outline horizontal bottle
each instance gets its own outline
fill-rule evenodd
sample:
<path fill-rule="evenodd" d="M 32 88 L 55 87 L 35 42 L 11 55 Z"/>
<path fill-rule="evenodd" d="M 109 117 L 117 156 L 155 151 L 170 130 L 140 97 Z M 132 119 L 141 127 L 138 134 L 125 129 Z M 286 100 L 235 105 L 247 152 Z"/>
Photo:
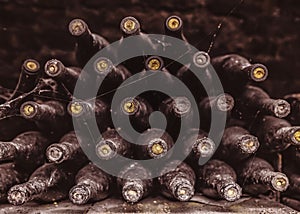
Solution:
<path fill-rule="evenodd" d="M 151 171 L 150 171 L 146 168 L 140 164 L 136 162 L 124 167 L 120 172 L 118 176 L 117 183 L 122 193 L 124 200 L 131 203 L 135 203 L 146 197 L 151 192 L 153 184 L 152 176 Z"/>
<path fill-rule="evenodd" d="M 13 93 L 10 98 L 10 100 L 14 99 L 23 94 L 32 91 L 35 87 L 38 79 L 40 75 L 40 63 L 33 59 L 28 59 L 24 61 L 22 66 L 21 71 L 17 85 Z"/>
<path fill-rule="evenodd" d="M 76 160 L 82 162 L 87 162 L 87 158 L 81 148 L 78 139 L 82 139 L 78 137 L 74 131 L 71 131 L 63 136 L 58 143 L 54 143 L 49 146 L 46 151 L 46 156 L 49 162 L 52 162 L 58 164 L 63 163 L 61 162 Z"/>
<path fill-rule="evenodd" d="M 130 157 L 132 153 L 131 144 L 120 136 L 118 132 L 122 130 L 110 129 L 109 129 L 103 133 L 101 139 L 97 142 L 96 149 L 96 153 L 99 158 L 103 160 L 107 160 L 112 159 L 117 155 L 119 155 L 123 157 Z"/>
<path fill-rule="evenodd" d="M 221 142 L 215 154 L 217 158 L 222 160 L 226 160 L 231 163 L 236 161 L 245 159 L 254 154 L 258 149 L 260 145 L 260 144 L 257 138 L 249 133 L 249 131 L 241 127 L 235 126 L 225 128 Z"/>
<path fill-rule="evenodd" d="M 236 106 L 237 112 L 237 116 L 242 118 L 243 119 L 247 120 L 251 120 L 253 119 L 253 115 L 260 113 L 264 115 L 269 115 L 274 116 L 279 118 L 283 118 L 287 116 L 290 112 L 290 104 L 286 101 L 282 99 L 274 99 L 270 98 L 268 94 L 265 91 L 258 87 L 252 86 L 248 85 L 250 86 L 246 86 L 240 96 L 236 99 L 238 101 L 236 102 L 237 108 Z"/>
<path fill-rule="evenodd" d="M 174 138 L 172 139 L 177 139 L 178 136 L 180 132 L 181 126 L 183 126 L 187 127 L 192 125 L 191 123 L 193 120 L 193 112 L 192 105 L 190 101 L 187 97 L 172 97 L 174 98 L 169 98 L 165 100 L 160 104 L 159 109 L 165 116 L 167 120 L 167 124 L 166 131 Z"/>
<path fill-rule="evenodd" d="M 215 159 L 209 161 L 198 169 L 199 173 L 198 172 L 199 190 L 205 195 L 214 198 L 224 199 L 228 201 L 234 201 L 238 200 L 241 196 L 242 190 L 240 186 L 236 182 L 237 177 L 235 172 L 231 166 L 222 161 Z"/>
<path fill-rule="evenodd" d="M 50 100 L 52 101 L 38 102 L 28 101 L 23 103 L 20 108 L 20 113 L 22 117 L 31 121 L 35 122 L 38 128 L 46 134 L 50 136 L 60 136 L 70 130 L 72 126 L 71 121 L 71 117 L 67 113 L 65 104 L 58 101 Z"/>
<path fill-rule="evenodd" d="M 268 152 L 276 152 L 283 151 L 291 145 L 299 145 L 300 141 L 300 127 L 296 126 L 292 126 L 289 122 L 283 119 L 278 118 L 271 116 L 263 116 L 265 117 L 260 117 L 256 119 L 256 121 L 252 127 L 252 131 L 251 132 L 257 136 L 261 145 L 261 151 Z"/>
<path fill-rule="evenodd" d="M 72 187 L 69 192 L 69 198 L 72 203 L 79 205 L 85 204 L 91 201 L 96 202 L 105 199 L 109 194 L 111 189 L 112 181 L 112 177 L 100 169 L 96 166 L 91 163 L 79 170 L 75 178 L 75 186 Z"/>
<path fill-rule="evenodd" d="M 165 165 L 160 172 L 160 176 L 158 178 L 158 182 L 160 186 L 160 190 L 162 194 L 169 198 L 178 199 L 176 200 L 183 201 L 188 201 L 192 198 L 194 194 L 195 178 L 195 174 L 193 170 L 190 166 L 183 162 L 181 162 L 177 160 L 173 160 Z"/>
<path fill-rule="evenodd" d="M 260 64 L 252 64 L 245 58 L 239 55 L 235 54 L 229 54 L 225 55 L 212 58 L 211 62 L 219 77 L 222 83 L 224 90 L 234 94 L 234 95 L 249 82 L 262 82 L 267 78 L 268 74 L 268 70 L 264 65 Z"/>
<path fill-rule="evenodd" d="M 68 191 L 73 185 L 76 173 L 82 166 L 82 165 L 70 162 L 57 165 L 53 163 L 48 163 L 43 165 L 34 171 L 30 177 L 27 182 L 13 186 L 8 193 L 8 200 L 10 204 L 17 205 L 21 205 L 29 201 L 35 200 L 41 202 L 51 202 L 60 200 L 64 199 L 68 197 Z"/>
<path fill-rule="evenodd" d="M 46 74 L 50 77 L 63 83 L 63 84 L 70 93 L 73 93 L 78 79 L 81 77 L 80 80 L 83 81 L 88 78 L 87 75 L 81 74 L 81 69 L 77 67 L 67 67 L 60 61 L 56 59 L 50 59 L 52 60 L 47 61 L 44 69 Z"/>
<path fill-rule="evenodd" d="M 51 142 L 46 138 L 39 132 L 35 131 L 28 131 L 30 132 L 25 132 L 17 136 L 10 142 L 0 142 L 0 161 L 13 161 L 19 164 L 22 164 L 24 168 L 25 168 L 31 164 L 35 165 L 36 164 L 42 164 L 44 161 L 44 153 L 47 147 Z"/>
<path fill-rule="evenodd" d="M 83 124 L 83 123 L 79 121 L 88 121 L 92 119 L 94 117 L 96 117 L 96 121 L 99 129 L 103 133 L 108 127 L 112 127 L 112 123 L 110 114 L 111 114 L 109 105 L 101 99 L 97 98 L 93 101 L 78 101 L 74 99 L 74 100 L 69 103 L 67 108 L 68 112 L 73 118 L 73 120 L 76 119 L 80 122 L 79 126 Z"/>
<path fill-rule="evenodd" d="M 156 159 L 165 157 L 169 157 L 171 154 L 170 150 L 172 147 L 174 143 L 171 136 L 165 131 L 160 129 L 154 128 L 152 128 L 147 130 L 140 135 L 137 140 L 136 151 L 136 156 L 141 159 L 147 159 L 151 158 Z"/>
<path fill-rule="evenodd" d="M 108 45 L 109 45 L 108 41 L 106 39 L 99 35 L 91 32 L 87 24 L 81 19 L 73 19 L 69 24 L 69 33 L 75 38 L 76 42 L 76 58 L 79 65 L 79 66 L 83 68 L 90 59 L 99 51 Z"/>
<path fill-rule="evenodd" d="M 290 94 L 285 96 L 284 95 L 284 99 L 290 104 L 291 111 L 289 115 L 288 114 L 287 119 L 292 125 L 296 125 L 299 124 L 300 118 L 300 94 Z"/>
<path fill-rule="evenodd" d="M 211 117 L 212 113 L 217 114 L 216 117 L 225 117 L 227 122 L 231 116 L 231 112 L 234 107 L 235 103 L 235 101 L 233 97 L 229 94 L 225 93 L 221 94 L 217 95 L 219 96 L 211 97 L 206 97 L 202 99 L 199 103 L 200 123 L 201 128 L 207 131 L 210 129 L 211 123 Z"/>
<path fill-rule="evenodd" d="M 236 167 L 239 183 L 243 185 L 243 190 L 249 194 L 256 195 L 265 193 L 270 189 L 281 192 L 286 190 L 289 185 L 289 180 L 285 174 L 279 172 L 275 172 L 273 167 L 266 161 L 260 158 L 254 157 L 239 163 Z"/>
<path fill-rule="evenodd" d="M 117 118 L 121 121 L 123 121 L 129 117 L 130 122 L 132 126 L 136 131 L 141 132 L 142 132 L 150 128 L 149 119 L 149 117 L 153 111 L 152 106 L 144 99 L 140 97 L 134 97 L 136 98 L 128 97 L 121 101 L 119 109 L 113 110 Z"/>

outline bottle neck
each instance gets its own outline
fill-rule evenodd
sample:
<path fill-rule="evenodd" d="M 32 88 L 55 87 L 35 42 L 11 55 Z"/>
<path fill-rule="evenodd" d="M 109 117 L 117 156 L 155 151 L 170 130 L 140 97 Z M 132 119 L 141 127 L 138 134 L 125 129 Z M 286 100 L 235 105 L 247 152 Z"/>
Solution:
<path fill-rule="evenodd" d="M 277 99 L 277 100 L 269 98 L 266 98 L 259 101 L 259 103 L 260 109 L 264 111 L 266 113 L 273 116 L 280 118 L 286 117 L 290 112 L 290 104 L 286 101 L 281 99 Z"/>
<path fill-rule="evenodd" d="M 63 142 L 59 143 L 50 145 L 47 149 L 46 154 L 47 157 L 50 162 L 59 163 L 61 163 L 67 160 L 71 160 L 73 158 L 80 148 L 80 146 L 78 142 L 74 143 L 66 142 Z"/>
<path fill-rule="evenodd" d="M 98 192 L 97 186 L 93 181 L 89 180 L 88 182 L 81 182 L 76 185 L 71 189 L 69 193 L 69 197 L 72 202 L 72 203 L 80 205 L 81 204 L 85 204 L 90 200 L 97 196 L 97 195 L 102 193 Z"/>
<path fill-rule="evenodd" d="M 173 197 L 179 200 L 180 201 L 188 201 L 194 194 L 194 187 L 189 180 L 182 176 L 175 176 L 170 182 L 168 186 L 169 191 L 172 193 Z"/>
<path fill-rule="evenodd" d="M 132 203 L 137 202 L 143 198 L 144 194 L 144 188 L 143 181 L 140 179 L 135 179 L 133 180 L 129 180 L 125 181 L 125 182 L 122 188 L 122 192 L 123 198 L 127 201 Z"/>
<path fill-rule="evenodd" d="M 252 182 L 265 185 L 277 191 L 282 191 L 286 190 L 289 184 L 289 182 L 287 177 L 285 174 L 277 172 L 275 172 L 269 169 L 261 169 L 259 170 L 255 170 L 252 175 Z"/>

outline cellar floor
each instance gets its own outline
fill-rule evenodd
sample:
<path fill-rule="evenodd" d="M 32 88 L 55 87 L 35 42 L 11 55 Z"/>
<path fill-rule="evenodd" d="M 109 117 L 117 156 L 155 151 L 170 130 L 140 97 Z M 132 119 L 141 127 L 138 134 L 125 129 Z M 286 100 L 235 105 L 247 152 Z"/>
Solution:
<path fill-rule="evenodd" d="M 80 206 L 76 206 L 67 201 L 50 204 L 43 204 L 43 205 L 32 202 L 21 206 L 13 206 L 6 204 L 0 205 L 0 214 L 31 213 L 36 214 L 40 213 L 44 214 L 79 214 L 83 213 L 87 214 L 100 213 L 123 213 L 127 212 L 132 213 L 176 213 L 201 213 L 205 214 L 230 213 L 257 214 L 255 213 L 264 214 L 294 214 L 300 213 L 284 205 L 271 200 L 263 199 L 243 198 L 236 202 L 232 203 L 221 201 L 218 202 L 199 195 L 197 195 L 191 200 L 194 202 L 177 202 L 168 200 L 162 197 L 149 197 L 136 204 L 129 204 L 118 198 L 109 198 L 97 203 Z"/>

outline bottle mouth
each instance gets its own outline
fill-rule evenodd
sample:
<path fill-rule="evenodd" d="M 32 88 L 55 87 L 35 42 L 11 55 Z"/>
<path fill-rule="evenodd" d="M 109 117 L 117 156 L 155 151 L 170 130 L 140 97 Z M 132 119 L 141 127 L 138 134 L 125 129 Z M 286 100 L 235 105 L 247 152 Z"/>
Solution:
<path fill-rule="evenodd" d="M 23 103 L 20 108 L 20 112 L 23 117 L 26 118 L 30 119 L 31 118 L 35 117 L 35 115 L 36 115 L 38 111 L 37 110 L 38 108 L 36 103 L 32 101 L 28 101 L 24 103 Z"/>
<path fill-rule="evenodd" d="M 292 138 L 291 138 L 294 145 L 299 146 L 300 144 L 300 125 L 299 127 L 297 126 L 298 127 L 293 127 Z"/>
<path fill-rule="evenodd" d="M 282 118 L 288 116 L 290 113 L 290 105 L 287 101 L 280 99 L 276 100 L 275 99 L 274 106 L 274 111 L 273 111 L 275 116 L 279 118 Z"/>
<path fill-rule="evenodd" d="M 65 154 L 65 153 L 62 147 L 58 144 L 54 144 L 50 146 L 49 146 L 46 151 L 46 154 L 47 158 L 50 162 L 59 163 L 63 162 Z"/>
<path fill-rule="evenodd" d="M 36 60 L 32 59 L 28 59 L 24 61 L 23 66 L 24 70 L 28 73 L 31 74 L 35 74 L 39 71 L 40 67 L 40 65 Z"/>
<path fill-rule="evenodd" d="M 244 135 L 239 139 L 242 152 L 247 154 L 251 154 L 255 153 L 258 149 L 260 145 L 258 138 L 252 135 Z"/>
<path fill-rule="evenodd" d="M 151 157 L 155 159 L 157 158 L 161 158 L 161 157 L 165 156 L 168 151 L 168 146 L 166 142 L 163 139 L 159 138 L 155 138 L 150 141 L 148 145 L 148 153 L 150 156 Z"/>
<path fill-rule="evenodd" d="M 271 182 L 272 186 L 276 191 L 280 191 L 280 192 L 284 191 L 288 188 L 289 184 L 289 181 L 286 175 L 282 173 L 279 173 L 279 172 L 272 178 Z"/>
<path fill-rule="evenodd" d="M 9 203 L 15 205 L 21 205 L 27 202 L 27 196 L 25 191 L 19 190 L 10 190 L 8 194 L 8 198 L 7 198 Z"/>
<path fill-rule="evenodd" d="M 174 112 L 177 116 L 182 117 L 187 114 L 191 111 L 191 104 L 189 100 L 187 99 L 189 98 L 183 97 L 177 97 L 174 99 L 173 106 Z"/>
<path fill-rule="evenodd" d="M 107 58 L 103 57 L 101 57 L 96 60 L 95 59 L 94 66 L 94 67 L 97 73 L 98 74 L 102 75 L 106 75 L 113 70 L 114 65 L 113 65 L 112 61 Z"/>
<path fill-rule="evenodd" d="M 122 191 L 123 198 L 128 202 L 135 203 L 141 200 L 143 196 L 144 193 L 142 185 L 137 182 L 131 182 L 127 183 L 123 186 Z"/>
<path fill-rule="evenodd" d="M 69 33 L 70 31 L 71 35 L 76 36 L 80 36 L 86 32 L 87 30 L 87 25 L 83 20 L 79 19 L 73 19 L 69 24 Z"/>
<path fill-rule="evenodd" d="M 268 75 L 268 70 L 264 65 L 260 64 L 256 64 L 252 65 L 252 68 L 250 72 L 250 76 L 252 80 L 256 82 L 260 82 L 266 80 L 266 79 Z"/>
<path fill-rule="evenodd" d="M 231 202 L 234 201 L 238 200 L 241 196 L 241 191 L 242 193 L 241 187 L 236 183 L 230 183 L 226 185 L 220 190 L 220 191 L 222 198 L 224 198 L 226 200 Z"/>
<path fill-rule="evenodd" d="M 220 95 L 216 98 L 217 100 L 216 99 L 217 108 L 218 110 L 224 112 L 228 112 L 232 110 L 234 106 L 234 99 L 231 95 L 224 93 L 226 94 L 222 94 Z"/>
<path fill-rule="evenodd" d="M 48 76 L 53 77 L 58 76 L 62 71 L 63 66 L 62 62 L 56 59 L 52 59 L 52 60 L 47 61 L 45 65 L 45 72 Z"/>
<path fill-rule="evenodd" d="M 160 57 L 156 56 L 152 56 L 148 58 L 145 63 L 146 70 L 150 70 L 155 71 L 162 70 L 163 66 L 163 61 Z"/>
<path fill-rule="evenodd" d="M 179 31 L 177 30 L 181 29 L 182 25 L 182 20 L 179 16 L 173 15 L 169 17 L 168 17 L 165 24 L 168 30 L 173 31 Z"/>
<path fill-rule="evenodd" d="M 121 109 L 124 114 L 129 115 L 134 115 L 139 109 L 139 102 L 134 98 L 128 98 L 124 99 L 121 103 Z"/>
<path fill-rule="evenodd" d="M 78 117 L 82 115 L 84 111 L 84 106 L 83 102 L 77 101 L 73 101 L 69 103 L 67 109 L 69 114 L 73 117 Z"/>
<path fill-rule="evenodd" d="M 196 150 L 200 155 L 200 157 L 209 157 L 214 153 L 215 149 L 215 144 L 213 140 L 207 137 L 199 139 L 197 139 L 196 144 Z"/>
<path fill-rule="evenodd" d="M 193 197 L 194 193 L 194 187 L 188 182 L 182 182 L 184 183 L 180 183 L 175 187 L 174 196 L 180 201 L 188 201 Z"/>
<path fill-rule="evenodd" d="M 89 189 L 84 185 L 76 185 L 70 190 L 69 194 L 69 198 L 73 204 L 81 205 L 87 203 L 90 198 L 90 196 L 91 194 Z"/>
<path fill-rule="evenodd" d="M 121 28 L 122 32 L 128 35 L 130 35 L 134 34 L 138 31 L 140 30 L 140 25 L 139 21 L 135 18 L 131 16 L 127 17 L 126 17 L 121 21 L 120 26 L 120 30 Z"/>
<path fill-rule="evenodd" d="M 208 53 L 202 51 L 198 51 L 200 52 L 195 53 L 193 57 L 193 62 L 196 67 L 198 67 L 202 68 L 207 67 L 210 63 L 210 55 L 209 57 Z"/>
<path fill-rule="evenodd" d="M 101 140 L 96 146 L 96 153 L 97 155 L 100 159 L 107 160 L 111 159 L 116 156 L 116 146 L 114 142 L 109 140 Z"/>

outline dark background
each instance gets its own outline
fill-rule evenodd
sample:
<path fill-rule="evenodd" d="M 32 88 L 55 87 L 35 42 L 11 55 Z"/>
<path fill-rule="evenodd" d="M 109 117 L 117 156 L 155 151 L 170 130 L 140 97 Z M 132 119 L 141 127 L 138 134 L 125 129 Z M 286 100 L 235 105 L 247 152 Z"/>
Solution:
<path fill-rule="evenodd" d="M 210 53 L 213 56 L 228 53 L 238 53 L 255 62 L 261 62 L 269 68 L 270 78 L 261 86 L 276 97 L 282 96 L 287 93 L 300 91 L 300 60 L 299 62 L 300 46 L 299 32 L 300 26 L 300 0 L 261 0 L 257 1 L 247 0 L 241 3 L 237 0 L 170 0 L 156 1 L 134 0 L 15 0 L 0 0 L 0 84 L 8 88 L 15 88 L 22 61 L 28 58 L 34 58 L 41 61 L 42 66 L 49 58 L 56 58 L 61 60 L 67 65 L 75 65 L 74 54 L 74 42 L 66 29 L 70 20 L 78 17 L 87 21 L 91 30 L 104 36 L 111 42 L 118 40 L 121 36 L 119 24 L 123 17 L 130 15 L 138 18 L 145 32 L 154 33 L 163 33 L 163 22 L 169 15 L 176 14 L 181 16 L 184 22 L 184 31 L 188 40 L 200 50 L 207 50 L 219 23 L 222 22 L 222 26 Z"/>

